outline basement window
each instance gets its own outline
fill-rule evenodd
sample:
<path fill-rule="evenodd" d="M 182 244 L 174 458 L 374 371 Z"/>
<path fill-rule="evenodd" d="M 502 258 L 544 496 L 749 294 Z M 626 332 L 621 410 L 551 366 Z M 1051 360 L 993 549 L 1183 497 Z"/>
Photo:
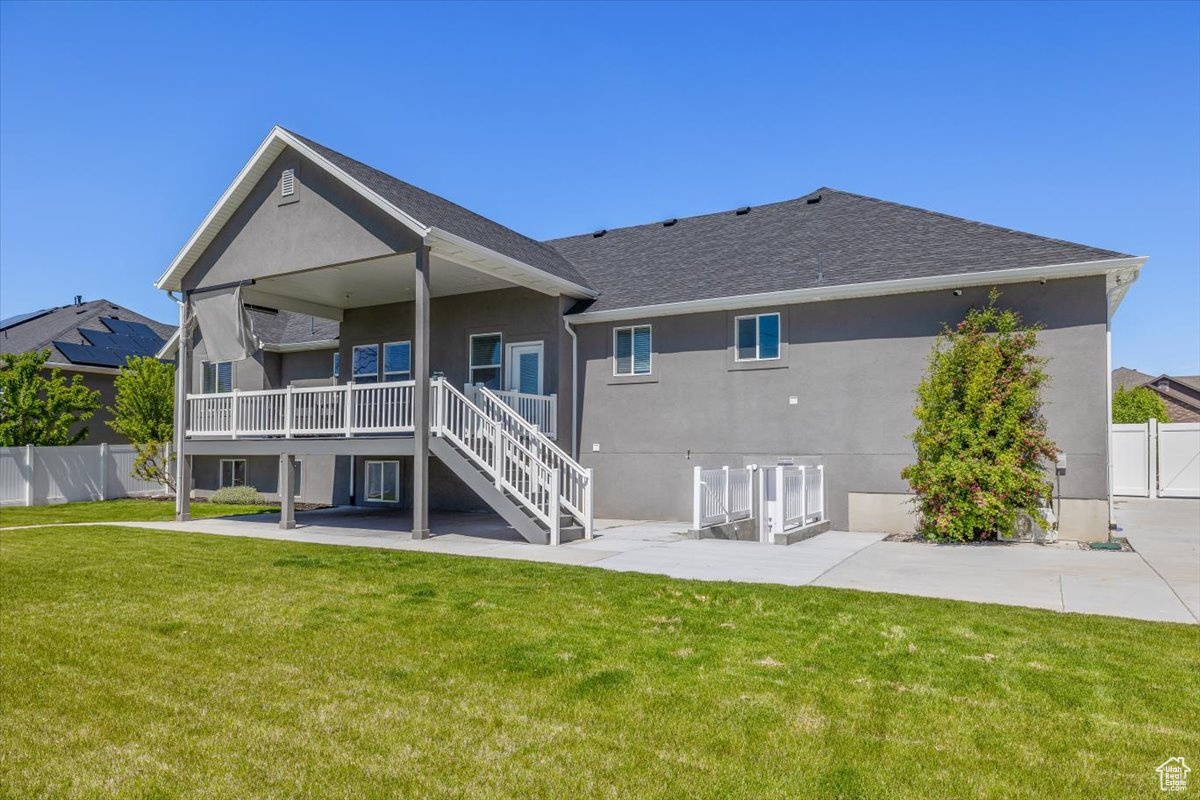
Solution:
<path fill-rule="evenodd" d="M 366 461 L 366 502 L 399 502 L 399 461 Z"/>
<path fill-rule="evenodd" d="M 247 485 L 247 461 L 243 459 L 221 459 L 220 466 L 219 487 L 223 488 Z"/>

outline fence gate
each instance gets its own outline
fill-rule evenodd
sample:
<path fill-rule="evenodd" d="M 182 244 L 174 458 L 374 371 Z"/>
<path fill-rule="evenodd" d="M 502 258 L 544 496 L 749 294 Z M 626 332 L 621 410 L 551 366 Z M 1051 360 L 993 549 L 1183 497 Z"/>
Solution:
<path fill-rule="evenodd" d="M 1113 494 L 1119 496 L 1200 498 L 1200 423 L 1172 423 L 1162 424 L 1153 420 L 1142 424 L 1114 424 L 1111 431 L 1112 441 Z"/>
<path fill-rule="evenodd" d="M 1200 498 L 1200 423 L 1172 423 L 1158 426 L 1158 492 L 1160 497 L 1175 497 Z"/>
<path fill-rule="evenodd" d="M 1147 423 L 1140 424 L 1112 424 L 1111 442 L 1113 469 L 1113 494 L 1124 496 L 1149 497 L 1151 484 L 1150 475 L 1150 448 L 1149 427 Z"/>

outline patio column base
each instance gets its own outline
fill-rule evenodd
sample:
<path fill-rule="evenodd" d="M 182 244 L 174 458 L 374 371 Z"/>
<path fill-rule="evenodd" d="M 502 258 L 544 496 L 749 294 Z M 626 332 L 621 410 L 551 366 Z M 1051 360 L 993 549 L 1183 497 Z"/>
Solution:
<path fill-rule="evenodd" d="M 422 529 L 414 529 L 411 534 L 412 540 L 423 540 L 431 538 L 431 534 L 428 528 Z"/>

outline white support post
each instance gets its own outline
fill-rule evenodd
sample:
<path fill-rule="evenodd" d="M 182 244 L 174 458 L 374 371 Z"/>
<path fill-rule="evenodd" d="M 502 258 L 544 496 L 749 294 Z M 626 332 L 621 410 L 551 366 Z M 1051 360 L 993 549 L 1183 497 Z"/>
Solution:
<path fill-rule="evenodd" d="M 171 474 L 172 445 L 168 442 L 163 445 L 162 456 L 163 474 Z M 170 485 L 164 481 L 162 484 L 162 490 L 164 495 L 168 495 L 172 492 Z"/>
<path fill-rule="evenodd" d="M 238 389 L 232 389 L 230 416 L 230 434 L 232 439 L 238 439 L 239 421 L 239 398 Z"/>
<path fill-rule="evenodd" d="M 693 530 L 701 530 L 703 502 L 702 467 L 696 466 L 694 469 L 693 492 Z"/>
<path fill-rule="evenodd" d="M 25 452 L 26 480 L 24 499 L 24 505 L 28 507 L 33 505 L 33 495 L 35 479 L 34 471 L 35 469 L 35 449 L 33 445 L 25 445 Z"/>
<path fill-rule="evenodd" d="M 800 523 L 801 527 L 807 524 L 808 511 L 807 504 L 807 493 L 808 475 L 806 466 L 800 466 L 800 473 L 801 478 L 800 487 Z"/>
<path fill-rule="evenodd" d="M 1159 441 L 1159 421 L 1155 418 L 1148 419 L 1147 432 L 1148 440 L 1147 444 L 1148 490 L 1148 498 L 1155 499 L 1159 497 L 1158 447 Z"/>
<path fill-rule="evenodd" d="M 345 385 L 344 406 L 344 434 L 346 438 L 351 438 L 353 431 L 354 410 L 353 403 L 353 382 L 349 382 Z"/>
<path fill-rule="evenodd" d="M 279 458 L 279 474 L 277 483 L 281 509 L 278 527 L 286 530 L 295 528 L 295 489 L 294 485 L 295 471 L 295 455 L 281 454 Z"/>
<path fill-rule="evenodd" d="M 284 430 L 285 438 L 293 438 L 292 430 L 293 426 L 293 386 L 289 384 L 286 390 L 285 396 L 284 419 Z"/>
<path fill-rule="evenodd" d="M 785 529 L 785 522 L 787 510 L 785 499 L 785 471 L 782 465 L 776 467 L 774 472 L 775 476 L 775 512 L 772 519 L 774 533 L 783 533 Z"/>
<path fill-rule="evenodd" d="M 729 510 L 731 501 L 730 472 L 730 466 L 726 465 L 722 467 L 724 475 L 724 485 L 723 512 L 724 522 L 727 524 L 732 521 L 732 516 Z"/>
<path fill-rule="evenodd" d="M 821 500 L 820 515 L 817 521 L 824 521 L 826 517 L 826 487 L 824 475 L 824 465 L 822 464 L 817 467 L 820 478 L 821 494 Z"/>
<path fill-rule="evenodd" d="M 560 544 L 561 536 L 561 494 L 560 490 L 561 470 L 557 467 L 551 470 L 550 486 L 551 486 L 549 507 L 550 513 L 550 544 L 556 546 Z"/>
<path fill-rule="evenodd" d="M 99 499 L 103 501 L 107 500 L 107 484 L 108 462 L 108 443 L 101 443 L 99 446 L 99 468 L 98 473 L 99 495 Z"/>
<path fill-rule="evenodd" d="M 190 521 L 191 463 L 188 453 L 186 433 L 190 420 L 190 406 L 188 397 L 190 393 L 192 344 L 191 335 L 191 301 L 187 294 L 179 305 L 178 342 L 176 357 L 176 407 L 175 411 L 176 425 L 175 435 L 176 479 L 176 521 Z"/>
<path fill-rule="evenodd" d="M 586 479 L 587 483 L 584 495 L 584 505 L 585 516 L 584 523 L 585 527 L 584 532 L 585 539 L 589 540 L 593 538 L 594 532 L 593 491 L 594 481 L 593 468 L 585 468 Z"/>

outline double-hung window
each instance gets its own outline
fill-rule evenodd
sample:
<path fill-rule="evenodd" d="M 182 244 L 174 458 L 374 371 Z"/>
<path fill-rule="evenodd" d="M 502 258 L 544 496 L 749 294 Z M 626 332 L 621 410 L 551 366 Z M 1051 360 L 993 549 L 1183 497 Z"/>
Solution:
<path fill-rule="evenodd" d="M 735 321 L 736 361 L 774 360 L 780 358 L 780 313 L 770 313 L 737 317 Z"/>
<path fill-rule="evenodd" d="M 226 361 L 224 362 L 203 362 L 202 392 L 206 394 L 230 392 L 233 388 L 233 362 Z"/>
<path fill-rule="evenodd" d="M 379 346 L 375 344 L 356 345 L 352 351 L 352 380 L 357 383 L 374 383 L 378 381 L 378 354 Z"/>
<path fill-rule="evenodd" d="M 243 486 L 247 484 L 247 461 L 243 459 L 221 459 L 220 464 L 219 487 L 223 488 L 237 486 Z"/>
<path fill-rule="evenodd" d="M 334 352 L 332 358 L 332 375 L 335 379 L 340 377 L 340 352 Z"/>
<path fill-rule="evenodd" d="M 652 370 L 651 341 L 651 325 L 639 325 L 637 326 L 619 327 L 614 329 L 613 362 L 613 375 L 618 376 L 650 375 Z"/>
<path fill-rule="evenodd" d="M 410 341 L 385 343 L 383 347 L 383 375 L 385 381 L 396 381 L 409 380 L 411 376 L 411 350 Z"/>
<path fill-rule="evenodd" d="M 469 339 L 469 381 L 472 385 L 483 384 L 491 389 L 501 390 L 502 370 L 502 337 L 500 333 L 474 334 Z"/>
<path fill-rule="evenodd" d="M 366 461 L 366 501 L 371 502 L 399 502 L 399 461 Z"/>

